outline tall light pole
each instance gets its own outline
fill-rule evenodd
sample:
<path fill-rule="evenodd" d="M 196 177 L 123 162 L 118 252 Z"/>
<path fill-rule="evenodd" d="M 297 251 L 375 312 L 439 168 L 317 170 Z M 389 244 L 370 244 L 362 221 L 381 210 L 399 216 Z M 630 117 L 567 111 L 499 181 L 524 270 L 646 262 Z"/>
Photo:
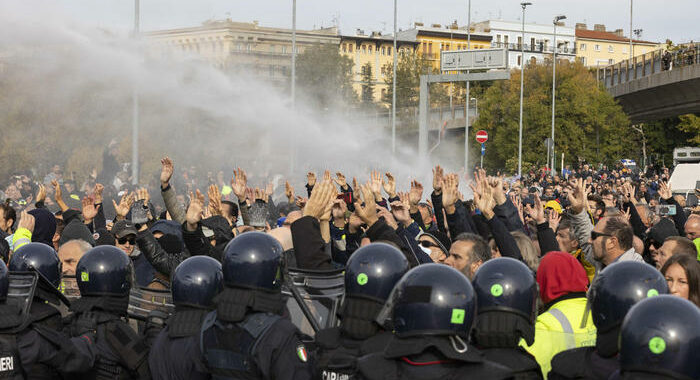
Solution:
<path fill-rule="evenodd" d="M 139 132 L 139 101 L 138 92 L 136 83 L 134 83 L 132 98 L 132 175 L 132 184 L 138 184 L 139 172 L 139 164 L 138 160 L 139 154 L 139 146 L 138 142 Z M 140 0 L 134 0 L 134 28 L 133 35 L 136 40 L 138 38 L 140 27 Z"/>
<path fill-rule="evenodd" d="M 393 37 L 393 47 L 394 53 L 393 57 L 392 84 L 392 154 L 395 154 L 396 138 L 396 91 L 397 69 L 398 50 L 397 49 L 397 0 L 394 0 L 394 14 Z"/>
<path fill-rule="evenodd" d="M 630 22 L 629 43 L 629 59 L 631 63 L 631 61 L 633 57 L 633 53 L 632 51 L 633 47 L 632 43 L 633 23 L 633 0 L 630 0 Z"/>
<path fill-rule="evenodd" d="M 555 122 L 555 100 L 556 78 L 556 63 L 557 41 L 556 28 L 559 21 L 566 19 L 566 16 L 562 15 L 558 15 L 553 20 L 554 30 L 553 37 L 554 41 L 553 48 L 553 59 L 552 63 L 553 69 L 552 100 L 552 106 L 551 129 L 551 164 L 550 166 L 551 172 L 553 175 L 555 168 L 555 163 L 556 159 L 554 151 L 555 146 L 554 142 Z"/>
<path fill-rule="evenodd" d="M 523 122 L 523 104 L 524 82 L 524 71 L 525 67 L 524 52 L 524 43 L 525 39 L 524 35 L 525 27 L 525 11 L 527 6 L 533 4 L 530 2 L 521 2 L 520 4 L 522 8 L 522 22 L 521 39 L 523 43 L 521 43 L 521 67 L 520 90 L 520 99 L 519 122 L 519 132 L 518 155 L 518 175 L 522 177 L 522 144 Z"/>
<path fill-rule="evenodd" d="M 469 111 L 470 89 L 470 81 L 466 81 L 465 111 L 465 155 L 464 164 L 465 172 L 469 174 Z M 468 0 L 468 10 L 467 33 L 467 50 L 471 49 L 470 48 L 470 41 L 471 33 L 470 35 L 471 13 L 471 0 Z M 467 74 L 469 74 L 469 70 L 467 70 Z"/>
<path fill-rule="evenodd" d="M 296 21 L 296 0 L 293 0 L 292 19 L 292 49 L 291 72 L 291 92 L 292 106 L 295 106 L 295 102 L 296 72 Z"/>

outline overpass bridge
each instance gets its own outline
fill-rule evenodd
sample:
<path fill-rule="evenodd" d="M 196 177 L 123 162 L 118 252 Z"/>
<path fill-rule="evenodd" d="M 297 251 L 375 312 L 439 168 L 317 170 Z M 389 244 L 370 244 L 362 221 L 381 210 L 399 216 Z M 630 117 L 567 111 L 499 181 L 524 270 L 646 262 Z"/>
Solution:
<path fill-rule="evenodd" d="M 649 53 L 599 69 L 597 74 L 599 80 L 619 103 L 634 123 L 646 122 L 689 113 L 700 113 L 700 43 L 696 44 L 684 45 L 678 51 L 670 52 L 659 50 Z"/>

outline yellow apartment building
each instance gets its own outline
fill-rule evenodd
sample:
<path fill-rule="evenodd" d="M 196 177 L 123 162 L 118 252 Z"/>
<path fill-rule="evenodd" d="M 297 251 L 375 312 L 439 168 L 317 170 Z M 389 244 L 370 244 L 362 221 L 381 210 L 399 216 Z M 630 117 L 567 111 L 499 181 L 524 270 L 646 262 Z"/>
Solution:
<path fill-rule="evenodd" d="M 598 67 L 611 65 L 630 58 L 630 38 L 623 35 L 623 29 L 617 29 L 614 31 L 606 31 L 605 25 L 599 24 L 595 24 L 593 30 L 588 30 L 586 24 L 581 23 L 577 23 L 575 32 L 576 38 L 576 52 L 577 60 L 581 61 L 586 67 Z M 638 56 L 645 54 L 662 47 L 659 43 L 632 39 L 632 56 Z"/>
<path fill-rule="evenodd" d="M 368 63 L 371 70 L 372 82 L 374 86 L 374 100 L 379 103 L 389 89 L 385 81 L 385 68 L 387 64 L 392 64 L 394 55 L 393 36 L 387 35 L 383 35 L 379 32 L 374 32 L 367 36 L 362 30 L 357 30 L 356 35 L 341 35 L 339 48 L 341 54 L 353 60 L 353 87 L 357 94 L 360 95 L 364 83 L 363 78 L 364 71 Z M 397 48 L 400 54 L 410 54 L 414 53 L 418 43 L 415 41 L 397 39 Z"/>

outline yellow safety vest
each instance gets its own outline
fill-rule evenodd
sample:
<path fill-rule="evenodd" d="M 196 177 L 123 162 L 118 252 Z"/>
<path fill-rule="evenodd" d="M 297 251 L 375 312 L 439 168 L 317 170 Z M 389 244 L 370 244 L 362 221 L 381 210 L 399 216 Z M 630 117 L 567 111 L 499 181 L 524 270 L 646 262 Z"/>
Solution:
<path fill-rule="evenodd" d="M 588 313 L 585 327 L 581 327 L 587 300 L 583 297 L 561 300 L 551 306 L 548 310 L 537 317 L 535 328 L 535 339 L 533 344 L 528 347 L 521 340 L 521 345 L 531 354 L 535 357 L 541 368 L 545 379 L 551 368 L 551 359 L 560 352 L 575 348 L 587 346 L 594 346 L 596 342 L 596 328 L 593 323 L 591 313 Z"/>

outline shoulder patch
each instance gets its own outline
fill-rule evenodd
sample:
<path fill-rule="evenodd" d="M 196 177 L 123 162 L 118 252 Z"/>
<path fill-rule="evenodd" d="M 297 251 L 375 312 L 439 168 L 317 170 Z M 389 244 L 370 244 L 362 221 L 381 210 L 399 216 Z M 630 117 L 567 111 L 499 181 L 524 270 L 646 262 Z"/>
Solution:
<path fill-rule="evenodd" d="M 298 358 L 303 362 L 307 362 L 308 360 L 308 355 L 306 349 L 304 345 L 299 345 L 298 347 L 297 345 L 296 351 Z"/>

